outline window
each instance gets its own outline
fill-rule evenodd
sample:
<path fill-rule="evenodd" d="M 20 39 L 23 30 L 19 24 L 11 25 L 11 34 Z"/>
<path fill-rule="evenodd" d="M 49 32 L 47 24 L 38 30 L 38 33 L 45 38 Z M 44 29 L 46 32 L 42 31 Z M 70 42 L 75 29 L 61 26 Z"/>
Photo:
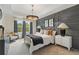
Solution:
<path fill-rule="evenodd" d="M 22 32 L 23 25 L 23 21 L 19 20 L 20 21 L 17 21 L 18 32 Z"/>
<path fill-rule="evenodd" d="M 30 22 L 26 21 L 26 33 L 30 33 Z"/>
<path fill-rule="evenodd" d="M 18 26 L 17 30 L 18 28 L 18 33 L 21 34 L 22 34 L 23 30 L 24 31 L 23 27 L 24 29 L 23 24 L 23 20 L 17 20 L 17 28 Z M 30 32 L 30 22 L 29 21 L 25 21 L 26 25 L 25 23 L 26 33 L 29 34 Z"/>
<path fill-rule="evenodd" d="M 48 20 L 45 20 L 45 27 L 48 27 Z"/>
<path fill-rule="evenodd" d="M 50 19 L 49 22 L 49 26 L 53 26 L 53 19 Z"/>

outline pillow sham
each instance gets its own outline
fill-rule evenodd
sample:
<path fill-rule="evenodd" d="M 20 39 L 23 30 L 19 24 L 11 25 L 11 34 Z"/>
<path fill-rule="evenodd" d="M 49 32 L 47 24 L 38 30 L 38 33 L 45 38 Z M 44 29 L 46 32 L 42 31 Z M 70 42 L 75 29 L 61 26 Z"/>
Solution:
<path fill-rule="evenodd" d="M 46 34 L 48 34 L 48 30 L 44 30 L 44 34 L 48 35 Z"/>
<path fill-rule="evenodd" d="M 54 37 L 56 35 L 56 31 L 54 31 L 52 33 Z"/>
<path fill-rule="evenodd" d="M 48 35 L 52 35 L 51 36 L 53 35 L 52 31 L 53 32 L 52 30 L 48 30 Z"/>

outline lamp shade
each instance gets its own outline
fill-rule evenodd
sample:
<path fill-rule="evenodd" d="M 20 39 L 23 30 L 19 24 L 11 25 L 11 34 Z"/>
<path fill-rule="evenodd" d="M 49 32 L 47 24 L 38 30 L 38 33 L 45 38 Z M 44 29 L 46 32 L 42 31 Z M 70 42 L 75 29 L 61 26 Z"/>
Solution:
<path fill-rule="evenodd" d="M 41 29 L 41 26 L 37 26 L 38 29 Z"/>
<path fill-rule="evenodd" d="M 56 28 L 65 29 L 70 28 L 64 23 L 62 23 Z"/>

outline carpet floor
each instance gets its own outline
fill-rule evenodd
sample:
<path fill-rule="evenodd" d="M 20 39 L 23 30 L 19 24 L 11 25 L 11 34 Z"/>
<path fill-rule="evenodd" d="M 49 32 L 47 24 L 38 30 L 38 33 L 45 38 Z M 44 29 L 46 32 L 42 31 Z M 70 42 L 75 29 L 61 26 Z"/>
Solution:
<path fill-rule="evenodd" d="M 27 47 L 24 43 L 24 39 L 20 39 L 16 40 L 15 42 L 13 42 L 9 45 L 9 49 L 7 55 L 29 55 L 28 46 Z"/>

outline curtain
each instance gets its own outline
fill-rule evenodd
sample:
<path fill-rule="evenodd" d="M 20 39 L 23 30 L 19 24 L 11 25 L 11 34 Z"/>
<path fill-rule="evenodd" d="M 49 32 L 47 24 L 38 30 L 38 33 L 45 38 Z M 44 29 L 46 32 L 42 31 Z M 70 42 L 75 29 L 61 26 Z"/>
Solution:
<path fill-rule="evenodd" d="M 23 39 L 26 34 L 26 23 L 27 22 L 23 21 L 23 26 L 22 33 L 22 37 Z"/>
<path fill-rule="evenodd" d="M 30 34 L 34 33 L 33 32 L 33 29 L 32 22 L 30 22 Z"/>
<path fill-rule="evenodd" d="M 14 19 L 14 32 L 18 32 L 17 23 L 16 19 L 15 21 Z"/>

